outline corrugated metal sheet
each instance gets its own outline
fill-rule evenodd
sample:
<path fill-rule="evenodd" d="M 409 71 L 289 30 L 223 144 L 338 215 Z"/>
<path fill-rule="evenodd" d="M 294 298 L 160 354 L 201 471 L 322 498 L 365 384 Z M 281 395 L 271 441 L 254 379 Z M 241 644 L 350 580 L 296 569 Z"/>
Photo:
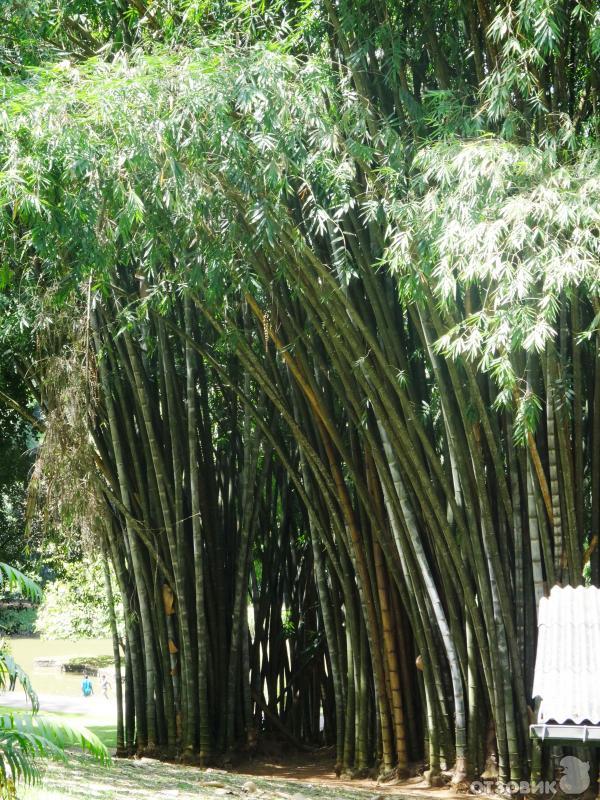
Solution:
<path fill-rule="evenodd" d="M 537 721 L 563 723 L 568 721 L 578 724 L 586 723 L 594 725 L 600 724 L 600 588 L 576 587 L 553 587 L 548 598 L 542 598 L 539 606 L 538 629 L 538 641 L 533 691 L 533 696 L 542 698 Z"/>

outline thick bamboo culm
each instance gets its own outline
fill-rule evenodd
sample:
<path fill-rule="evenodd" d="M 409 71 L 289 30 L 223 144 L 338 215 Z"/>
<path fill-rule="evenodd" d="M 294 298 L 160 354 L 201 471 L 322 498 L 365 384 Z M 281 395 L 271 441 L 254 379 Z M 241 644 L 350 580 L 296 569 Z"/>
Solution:
<path fill-rule="evenodd" d="M 426 761 L 431 783 L 443 769 L 453 769 L 457 782 L 476 775 L 495 758 L 501 781 L 528 774 L 527 704 L 534 652 L 527 646 L 537 601 L 552 577 L 581 575 L 584 543 L 557 522 L 562 508 L 571 507 L 571 525 L 587 514 L 585 493 L 574 491 L 573 480 L 559 479 L 556 464 L 571 458 L 588 475 L 593 448 L 575 446 L 575 422 L 589 442 L 598 440 L 594 403 L 579 402 L 577 415 L 553 415 L 525 447 L 514 444 L 512 410 L 494 411 L 490 379 L 465 366 L 436 354 L 433 342 L 445 328 L 427 307 L 406 309 L 390 300 L 384 276 L 358 276 L 348 293 L 332 281 L 327 265 L 312 256 L 302 274 L 302 307 L 264 256 L 256 264 L 259 277 L 278 291 L 277 308 L 266 308 L 252 295 L 241 296 L 239 313 L 218 319 L 197 294 L 187 294 L 173 310 L 120 337 L 115 332 L 116 305 L 100 303 L 92 320 L 101 392 L 94 434 L 102 457 L 103 491 L 112 520 L 106 543 L 128 608 L 126 673 L 127 717 L 122 723 L 120 749 L 211 762 L 237 747 L 252 747 L 271 731 L 300 747 L 332 744 L 340 773 L 365 774 L 373 767 L 406 775 L 411 763 Z M 582 364 L 578 381 L 593 384 L 596 367 L 593 350 L 573 348 Z M 437 420 L 418 413 L 439 389 L 441 403 Z M 551 359 L 541 354 L 537 372 L 550 387 Z M 494 750 L 482 752 L 480 740 L 492 726 Z M 549 402 L 556 410 L 560 385 L 555 375 Z M 167 614 L 159 601 L 168 586 L 173 607 Z M 235 334 L 226 356 L 218 347 L 227 332 Z M 327 306 L 318 299 L 323 281 L 331 288 Z M 589 317 L 593 310 L 580 300 L 578 313 Z M 550 490 L 552 519 L 541 497 Z M 153 352 L 143 345 L 149 335 L 158 344 Z"/>

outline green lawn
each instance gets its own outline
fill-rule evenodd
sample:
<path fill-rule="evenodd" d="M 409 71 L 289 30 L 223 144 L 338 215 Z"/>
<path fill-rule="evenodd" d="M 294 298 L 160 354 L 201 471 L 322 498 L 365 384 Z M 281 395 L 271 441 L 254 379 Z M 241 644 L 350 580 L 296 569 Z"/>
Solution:
<path fill-rule="evenodd" d="M 61 720 L 70 721 L 78 725 L 85 725 L 91 732 L 95 733 L 109 750 L 113 752 L 116 747 L 116 724 L 94 725 L 86 725 L 84 716 L 77 714 L 69 714 L 57 712 L 51 713 L 39 712 L 44 716 L 61 718 Z M 0 714 L 5 713 L 19 713 L 20 709 L 7 706 L 0 706 Z"/>
<path fill-rule="evenodd" d="M 104 744 L 110 751 L 114 751 L 116 748 L 116 726 L 111 724 L 106 725 L 93 725 L 87 726 L 89 730 L 96 734 Z"/>

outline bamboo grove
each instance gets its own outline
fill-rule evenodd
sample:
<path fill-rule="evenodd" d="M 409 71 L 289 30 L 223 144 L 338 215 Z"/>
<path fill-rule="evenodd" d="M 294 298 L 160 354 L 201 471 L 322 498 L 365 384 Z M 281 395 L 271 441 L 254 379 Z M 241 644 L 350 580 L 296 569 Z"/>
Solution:
<path fill-rule="evenodd" d="M 493 11 L 484 1 L 428 11 L 424 4 L 332 4 L 279 6 L 257 34 L 253 16 L 235 20 L 235 46 L 214 17 L 169 53 L 146 43 L 143 25 L 161 26 L 160 5 L 126 32 L 131 52 L 115 47 L 110 59 L 85 61 L 107 28 L 71 28 L 72 59 L 17 75 L 11 66 L 3 83 L 0 260 L 3 352 L 41 412 L 12 403 L 44 435 L 33 483 L 45 512 L 88 530 L 107 561 L 106 590 L 122 595 L 126 624 L 124 650 L 114 623 L 115 659 L 124 679 L 119 697 L 119 750 L 212 763 L 273 735 L 301 748 L 333 746 L 339 773 L 402 775 L 421 762 L 432 785 L 449 771 L 457 784 L 481 774 L 504 781 L 528 777 L 531 766 L 528 732 L 538 599 L 555 583 L 600 582 L 600 379 L 599 156 L 596 145 L 597 9 L 532 3 Z M 193 28 L 188 8 L 167 30 Z M 273 30 L 286 19 L 287 36 L 277 41 Z M 459 27 L 453 32 L 443 14 L 456 15 Z"/>

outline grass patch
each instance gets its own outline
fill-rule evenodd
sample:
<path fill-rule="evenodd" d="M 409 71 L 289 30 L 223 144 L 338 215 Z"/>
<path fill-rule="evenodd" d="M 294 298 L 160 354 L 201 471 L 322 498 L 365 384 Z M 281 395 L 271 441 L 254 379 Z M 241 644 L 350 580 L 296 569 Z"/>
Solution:
<path fill-rule="evenodd" d="M 77 725 L 83 725 L 100 739 L 110 753 L 116 749 L 116 724 L 111 723 L 99 725 L 86 723 L 85 715 L 81 714 L 70 714 L 58 712 L 47 712 L 41 711 L 40 714 L 44 716 L 60 718 L 66 722 L 71 722 Z M 27 709 L 21 709 L 5 706 L 0 706 L 0 714 L 8 714 L 13 713 L 16 715 L 21 714 L 32 713 Z"/>
<path fill-rule="evenodd" d="M 48 762 L 45 768 L 42 785 L 30 787 L 21 786 L 18 800 L 133 800 L 165 800 L 170 797 L 179 800 L 215 800 L 222 796 L 222 800 L 343 800 L 370 800 L 374 792 L 326 786 L 298 781 L 282 781 L 215 770 L 206 771 L 193 767 L 160 762 L 148 759 L 113 759 L 110 765 L 103 766 L 86 754 L 74 750 L 68 753 L 68 763 Z M 105 724 L 85 726 L 97 735 L 110 751 L 114 752 L 116 745 L 116 725 Z M 85 724 L 85 716 L 78 714 L 54 714 L 66 720 Z M 258 792 L 250 795 L 243 792 L 242 787 L 249 779 L 257 786 Z"/>
<path fill-rule="evenodd" d="M 370 800 L 375 792 L 291 781 L 280 781 L 217 771 L 204 771 L 197 768 L 146 760 L 115 759 L 108 767 L 102 767 L 86 756 L 72 755 L 67 767 L 63 764 L 50 764 L 45 773 L 43 785 L 22 790 L 19 796 L 23 800 L 113 800 L 150 800 L 172 798 L 179 800 L 215 800 L 222 795 L 222 800 L 242 799 L 249 800 Z M 246 795 L 241 788 L 249 779 L 255 784 L 258 792 Z"/>
<path fill-rule="evenodd" d="M 91 673 L 98 670 L 114 666 L 114 657 L 111 655 L 97 655 L 95 656 L 75 656 L 66 658 L 62 660 L 62 668 L 68 672 L 83 672 L 87 671 Z"/>
<path fill-rule="evenodd" d="M 86 727 L 98 737 L 109 751 L 114 751 L 117 745 L 116 736 L 116 725 L 112 724 L 107 725 L 86 725 Z"/>
<path fill-rule="evenodd" d="M 166 800 L 171 797 L 180 800 L 243 800 L 371 800 L 375 791 L 321 785 L 299 781 L 287 781 L 243 775 L 219 770 L 202 770 L 198 768 L 144 759 L 113 759 L 110 765 L 104 767 L 88 755 L 74 749 L 68 753 L 68 763 L 47 762 L 41 785 L 30 787 L 21 786 L 18 796 L 20 800 L 131 800 Z M 116 747 L 116 724 L 85 725 L 91 731 L 96 734 L 112 753 Z M 80 724 L 85 724 L 85 715 L 59 713 L 51 715 Z M 250 779 L 259 791 L 248 795 L 241 788 Z"/>

